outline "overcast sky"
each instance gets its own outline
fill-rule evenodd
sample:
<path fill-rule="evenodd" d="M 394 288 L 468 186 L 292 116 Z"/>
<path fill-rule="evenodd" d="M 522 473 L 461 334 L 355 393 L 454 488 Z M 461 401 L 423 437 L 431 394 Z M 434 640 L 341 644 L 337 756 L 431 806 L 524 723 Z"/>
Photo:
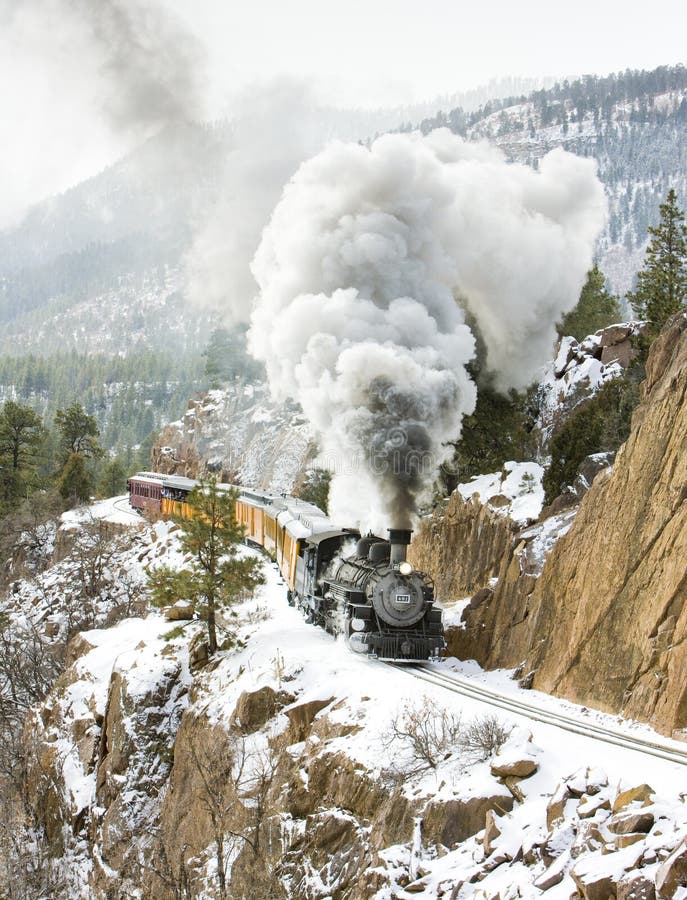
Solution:
<path fill-rule="evenodd" d="M 501 76 L 561 76 L 651 67 L 687 61 L 684 40 L 687 23 L 685 0 L 655 0 L 651 5 L 610 0 L 581 0 L 566 6 L 549 0 L 489 0 L 469 6 L 459 0 L 249 0 L 0 0 L 0 80 L 3 110 L 0 139 L 0 226 L 14 219 L 25 204 L 67 186 L 96 171 L 164 123 L 184 115 L 194 118 L 227 114 L 233 95 L 257 82 L 288 76 L 302 79 L 322 102 L 351 107 L 401 105 L 467 90 Z"/>

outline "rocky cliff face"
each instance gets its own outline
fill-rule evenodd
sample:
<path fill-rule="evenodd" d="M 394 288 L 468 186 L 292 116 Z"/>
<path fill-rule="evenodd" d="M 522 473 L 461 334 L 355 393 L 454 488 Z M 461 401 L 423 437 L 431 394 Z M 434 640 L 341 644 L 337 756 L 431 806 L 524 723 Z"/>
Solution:
<path fill-rule="evenodd" d="M 261 384 L 247 385 L 237 382 L 234 386 L 221 390 L 213 390 L 201 399 L 191 401 L 182 419 L 165 427 L 152 450 L 151 464 L 155 471 L 197 478 L 210 472 L 217 473 L 221 479 L 276 492 L 292 492 L 299 483 L 307 466 L 311 464 L 316 448 L 311 430 L 297 407 L 290 405 L 277 405 L 269 399 L 267 387 Z"/>
<path fill-rule="evenodd" d="M 635 413 L 630 437 L 618 453 L 613 470 L 607 469 L 596 477 L 569 530 L 552 549 L 541 572 L 530 570 L 524 557 L 532 546 L 532 531 L 515 536 L 501 560 L 497 586 L 466 610 L 463 632 L 453 645 L 465 655 L 474 657 L 487 666 L 522 666 L 524 671 L 533 673 L 533 686 L 588 704 L 648 721 L 666 734 L 687 735 L 687 614 L 685 607 L 687 572 L 687 319 L 680 313 L 656 341 L 650 355 L 641 403 Z M 451 531 L 436 521 L 432 538 L 441 549 L 433 552 L 435 566 L 455 538 Z M 501 541 L 490 528 L 483 530 L 485 542 L 496 550 Z"/>
<path fill-rule="evenodd" d="M 498 574 L 502 559 L 509 550 L 517 527 L 515 522 L 507 516 L 501 516 L 489 505 L 481 503 L 477 497 L 466 500 L 456 491 L 432 516 L 421 521 L 409 553 L 409 559 L 418 569 L 432 573 L 436 596 L 447 603 L 469 596 L 486 587 Z"/>
<path fill-rule="evenodd" d="M 613 471 L 595 480 L 570 531 L 555 548 L 532 595 L 532 636 L 549 635 L 549 639 L 530 655 L 530 665 L 538 670 L 534 682 L 539 687 L 649 721 L 665 732 L 687 731 L 687 455 L 687 318 L 681 313 L 655 342 L 648 364 L 641 404 L 634 415 L 631 436 L 617 455 Z"/>

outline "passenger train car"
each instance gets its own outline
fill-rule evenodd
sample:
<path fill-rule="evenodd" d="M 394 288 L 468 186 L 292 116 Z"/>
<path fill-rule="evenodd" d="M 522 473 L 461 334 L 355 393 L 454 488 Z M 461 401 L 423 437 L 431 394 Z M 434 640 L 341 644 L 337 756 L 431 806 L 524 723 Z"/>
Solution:
<path fill-rule="evenodd" d="M 287 586 L 288 602 L 302 609 L 308 621 L 323 627 L 332 634 L 344 634 L 352 650 L 387 660 L 411 662 L 439 658 L 445 645 L 440 610 L 434 606 L 432 584 L 426 575 L 416 571 L 406 559 L 406 549 L 410 541 L 411 531 L 391 530 L 389 541 L 370 535 L 362 537 L 355 529 L 339 528 L 316 506 L 292 497 L 237 487 L 236 516 L 244 527 L 247 542 L 262 548 L 277 564 Z M 192 514 L 186 498 L 198 483 L 191 479 L 151 472 L 140 472 L 127 481 L 131 507 L 142 512 L 184 517 Z M 235 486 L 221 485 L 228 490 Z"/>

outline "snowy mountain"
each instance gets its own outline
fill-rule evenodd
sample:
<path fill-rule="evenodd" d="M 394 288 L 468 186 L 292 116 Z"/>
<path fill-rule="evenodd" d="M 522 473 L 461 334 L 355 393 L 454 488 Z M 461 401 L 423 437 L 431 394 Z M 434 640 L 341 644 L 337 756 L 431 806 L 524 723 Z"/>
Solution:
<path fill-rule="evenodd" d="M 486 139 L 500 146 L 511 159 L 535 165 L 544 154 L 556 147 L 596 159 L 609 201 L 609 220 L 598 246 L 599 263 L 615 290 L 622 293 L 631 288 L 635 272 L 640 268 L 649 225 L 657 223 L 659 204 L 664 201 L 670 186 L 675 189 L 684 207 L 687 196 L 687 69 L 683 66 L 662 67 L 650 72 L 629 71 L 605 77 L 588 76 L 525 95 L 487 103 L 472 114 L 458 108 L 422 121 L 419 128 L 426 133 L 436 127 L 447 127 L 471 140 Z"/>
<path fill-rule="evenodd" d="M 45 346 L 45 352 L 59 340 L 79 341 L 115 352 L 128 352 L 125 328 L 106 329 L 98 320 L 99 310 L 122 310 L 124 318 L 133 298 L 140 298 L 140 332 L 150 344 L 166 337 L 176 348 L 179 328 L 187 334 L 186 341 L 195 347 L 208 322 L 207 316 L 176 300 L 180 264 L 203 213 L 217 201 L 230 148 L 241 145 L 241 134 L 226 123 L 165 131 L 104 172 L 34 208 L 20 225 L 0 232 L 0 322 L 18 353 Z M 556 145 L 597 160 L 610 203 L 610 219 L 598 247 L 600 263 L 617 291 L 627 290 L 639 265 L 648 225 L 656 221 L 658 206 L 672 185 L 681 199 L 687 196 L 687 71 L 681 66 L 600 77 L 591 76 L 501 100 L 489 100 L 471 111 L 470 98 L 462 98 L 464 105 L 400 129 L 447 127 L 471 140 L 487 139 L 501 146 L 510 158 L 533 164 Z M 324 111 L 327 134 L 365 136 L 392 127 L 380 110 L 378 118 L 355 121 Z M 151 292 L 170 305 L 168 309 L 146 299 Z"/>

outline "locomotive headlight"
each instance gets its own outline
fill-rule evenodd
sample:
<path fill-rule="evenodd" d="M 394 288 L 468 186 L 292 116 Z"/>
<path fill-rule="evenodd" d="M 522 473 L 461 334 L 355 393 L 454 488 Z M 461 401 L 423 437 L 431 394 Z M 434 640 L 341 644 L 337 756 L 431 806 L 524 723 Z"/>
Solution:
<path fill-rule="evenodd" d="M 409 576 L 413 571 L 413 565 L 406 561 L 402 561 L 399 566 L 399 573 L 404 576 Z"/>

